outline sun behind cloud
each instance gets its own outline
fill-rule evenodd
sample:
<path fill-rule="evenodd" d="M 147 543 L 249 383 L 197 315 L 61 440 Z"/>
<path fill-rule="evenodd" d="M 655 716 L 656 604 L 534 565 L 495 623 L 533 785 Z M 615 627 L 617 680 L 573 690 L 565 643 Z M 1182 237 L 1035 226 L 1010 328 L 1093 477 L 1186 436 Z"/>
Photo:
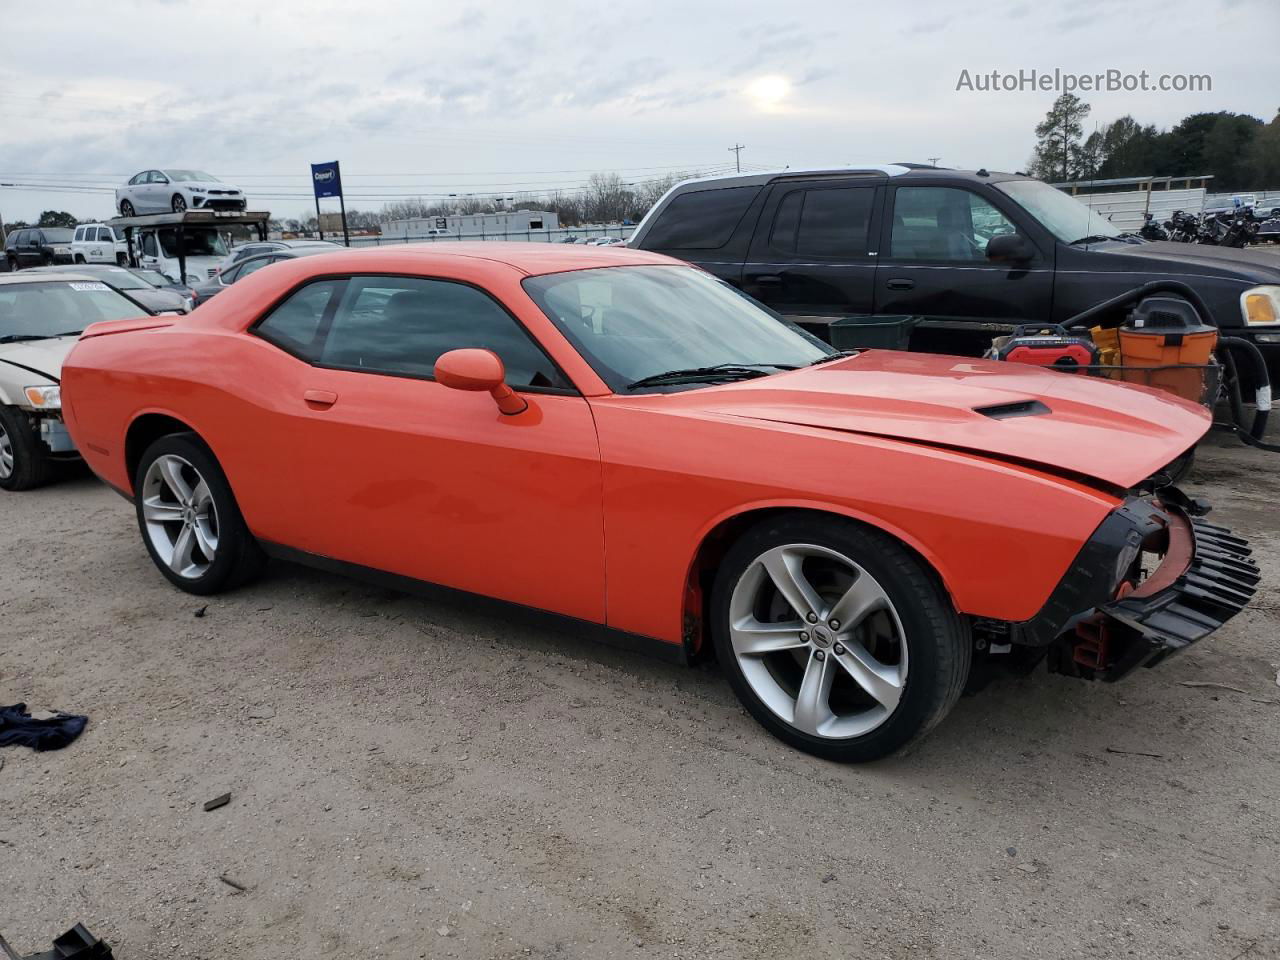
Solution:
<path fill-rule="evenodd" d="M 747 85 L 744 92 L 757 108 L 764 111 L 771 111 L 780 109 L 791 90 L 791 82 L 784 76 L 772 74 L 762 76 L 757 78 Z"/>

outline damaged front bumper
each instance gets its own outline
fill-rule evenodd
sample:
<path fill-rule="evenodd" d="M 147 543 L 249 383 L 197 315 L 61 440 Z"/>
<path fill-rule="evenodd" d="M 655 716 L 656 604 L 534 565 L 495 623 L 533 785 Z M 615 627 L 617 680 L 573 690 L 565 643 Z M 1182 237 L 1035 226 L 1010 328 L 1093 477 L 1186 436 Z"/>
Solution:
<path fill-rule="evenodd" d="M 1203 519 L 1209 507 L 1169 486 L 1152 499 L 1132 498 L 1113 511 L 1088 541 L 1040 613 L 1030 621 L 1012 626 L 1011 640 L 1030 646 L 1047 648 L 1050 671 L 1081 677 L 1116 680 L 1139 666 L 1151 666 L 1209 635 L 1242 610 L 1256 592 L 1260 576 L 1247 541 Z"/>

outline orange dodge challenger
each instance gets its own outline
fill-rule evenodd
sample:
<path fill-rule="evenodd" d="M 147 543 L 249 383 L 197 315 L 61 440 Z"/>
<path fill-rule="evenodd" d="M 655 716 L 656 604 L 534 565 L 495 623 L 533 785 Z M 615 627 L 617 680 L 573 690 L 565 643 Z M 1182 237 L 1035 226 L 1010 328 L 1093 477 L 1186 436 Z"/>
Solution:
<path fill-rule="evenodd" d="M 533 244 L 461 243 L 345 251 L 282 262 L 247 277 L 190 316 L 113 321 L 89 327 L 63 366 L 64 415 L 78 448 L 99 476 L 135 503 L 142 540 L 161 572 L 180 589 L 206 595 L 246 583 L 272 555 L 412 586 L 432 584 L 532 607 L 683 658 L 714 651 L 745 708 L 776 737 L 816 755 L 849 762 L 878 758 L 928 731 L 988 665 L 1046 659 L 1053 671 L 1110 680 L 1202 639 L 1246 605 L 1259 579 L 1246 542 L 1200 518 L 1206 507 L 1169 485 L 1161 472 L 1198 442 L 1210 423 L 1204 409 L 1154 391 L 1022 365 L 871 350 L 843 355 L 696 267 L 636 250 Z"/>

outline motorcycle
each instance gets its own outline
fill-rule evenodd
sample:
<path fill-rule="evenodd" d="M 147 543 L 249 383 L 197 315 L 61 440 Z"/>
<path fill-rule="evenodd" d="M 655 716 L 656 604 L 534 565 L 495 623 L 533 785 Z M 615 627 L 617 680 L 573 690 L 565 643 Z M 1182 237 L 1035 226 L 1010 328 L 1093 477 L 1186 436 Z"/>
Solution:
<path fill-rule="evenodd" d="M 1170 235 L 1165 228 L 1159 222 L 1155 220 L 1153 214 L 1148 212 L 1143 215 L 1145 221 L 1139 231 L 1139 235 L 1144 239 L 1153 241 L 1170 239 Z"/>
<path fill-rule="evenodd" d="M 1165 222 L 1164 227 L 1170 240 L 1177 242 L 1189 243 L 1197 241 L 1200 231 L 1198 220 L 1181 209 L 1174 211 L 1169 220 Z"/>

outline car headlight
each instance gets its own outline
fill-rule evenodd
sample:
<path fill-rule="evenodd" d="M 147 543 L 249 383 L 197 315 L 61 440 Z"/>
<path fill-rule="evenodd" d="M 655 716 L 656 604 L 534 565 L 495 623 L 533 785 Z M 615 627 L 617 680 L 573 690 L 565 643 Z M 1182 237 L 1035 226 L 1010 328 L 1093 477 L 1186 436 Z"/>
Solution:
<path fill-rule="evenodd" d="M 52 410 L 61 408 L 61 401 L 60 386 L 30 386 L 24 388 L 24 393 L 31 406 L 38 410 Z"/>
<path fill-rule="evenodd" d="M 199 276 L 188 274 L 185 281 L 188 285 L 192 285 L 197 284 L 203 282 Z"/>
<path fill-rule="evenodd" d="M 1280 322 L 1280 285 L 1264 285 L 1248 289 L 1241 296 L 1241 307 L 1245 322 L 1249 325 L 1274 325 Z"/>

